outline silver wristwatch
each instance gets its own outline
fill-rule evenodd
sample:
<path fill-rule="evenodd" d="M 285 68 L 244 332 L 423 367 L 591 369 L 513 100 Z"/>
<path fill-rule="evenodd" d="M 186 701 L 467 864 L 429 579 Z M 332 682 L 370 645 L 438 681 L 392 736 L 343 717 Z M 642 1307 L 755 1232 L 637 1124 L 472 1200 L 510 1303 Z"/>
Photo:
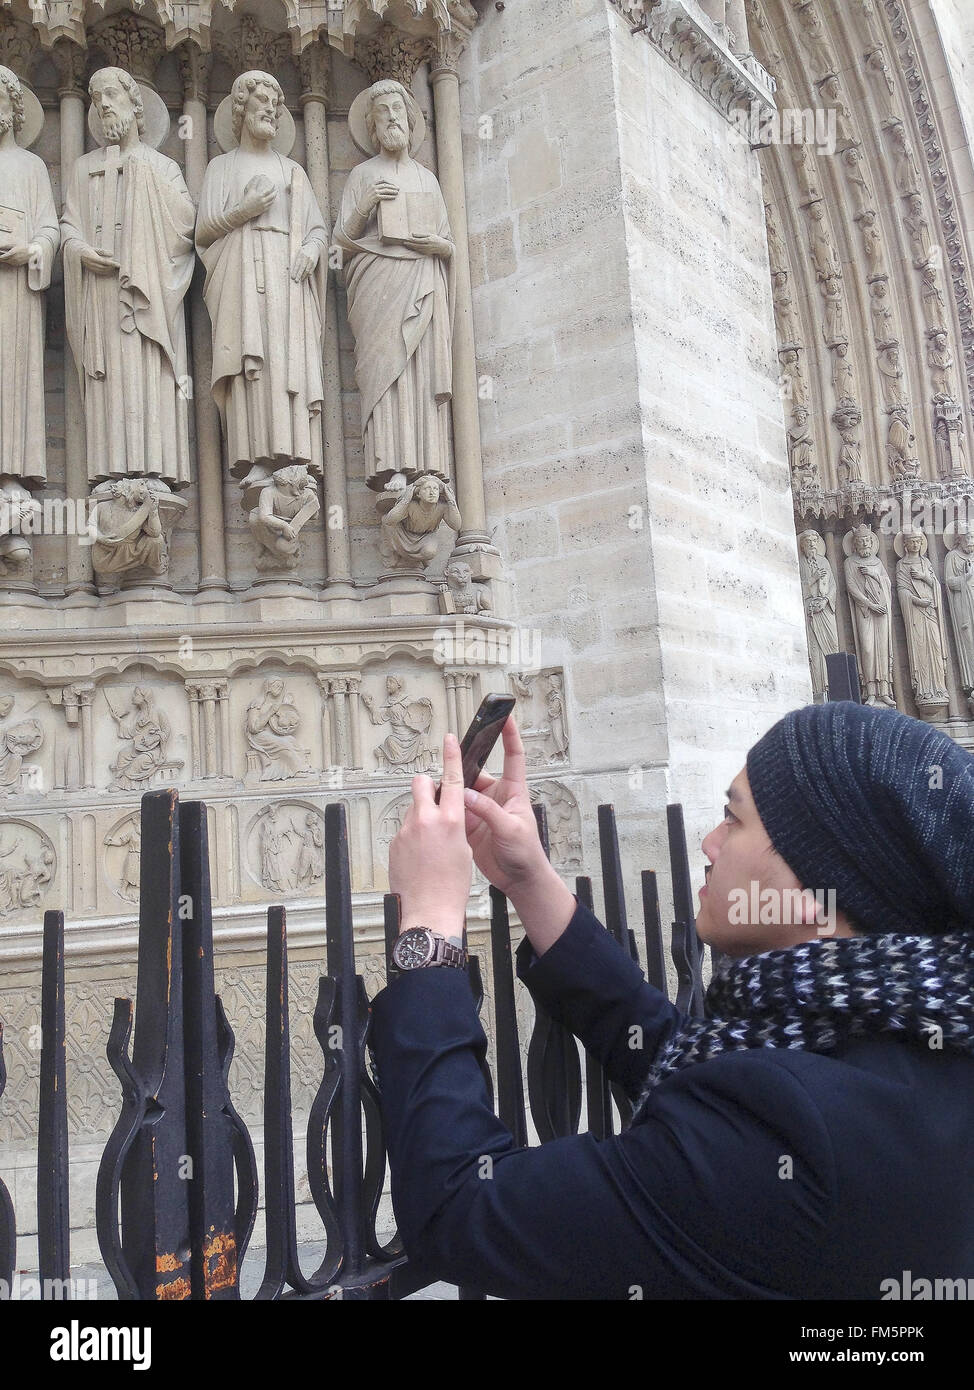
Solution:
<path fill-rule="evenodd" d="M 466 968 L 468 961 L 467 952 L 426 927 L 413 927 L 400 934 L 393 948 L 392 961 L 399 970 L 409 970 L 442 965 L 460 969 Z"/>

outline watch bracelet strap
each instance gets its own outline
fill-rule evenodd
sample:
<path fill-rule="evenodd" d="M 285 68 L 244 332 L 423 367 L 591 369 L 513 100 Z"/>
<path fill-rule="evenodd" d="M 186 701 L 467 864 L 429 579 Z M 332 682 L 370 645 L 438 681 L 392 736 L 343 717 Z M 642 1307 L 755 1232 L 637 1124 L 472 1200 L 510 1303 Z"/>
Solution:
<path fill-rule="evenodd" d="M 442 937 L 438 937 L 438 946 L 430 965 L 441 964 L 458 968 L 466 968 L 468 963 L 468 954 L 466 950 L 453 944 Z"/>

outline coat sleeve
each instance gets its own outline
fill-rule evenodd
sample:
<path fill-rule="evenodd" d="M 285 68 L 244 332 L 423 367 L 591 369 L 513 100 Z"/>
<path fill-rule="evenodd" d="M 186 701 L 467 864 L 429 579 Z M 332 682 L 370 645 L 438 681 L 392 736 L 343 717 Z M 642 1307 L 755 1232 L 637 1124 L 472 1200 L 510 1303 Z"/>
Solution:
<path fill-rule="evenodd" d="M 443 1279 L 507 1299 L 797 1298 L 809 1287 L 834 1204 L 835 1179 L 829 1137 L 818 1109 L 796 1077 L 766 1053 L 731 1054 L 669 1076 L 654 1092 L 644 1119 L 620 1135 L 600 1141 L 587 1133 L 520 1150 L 492 1110 L 480 1067 L 487 1045 L 464 972 L 442 968 L 405 972 L 375 997 L 371 1043 L 380 1087 L 394 1209 L 406 1252 L 428 1280 Z"/>
<path fill-rule="evenodd" d="M 641 969 L 576 895 L 576 910 L 564 932 L 539 959 L 525 937 L 516 951 L 517 973 L 534 998 L 553 1019 L 569 1028 L 598 1059 L 611 1080 L 621 1085 L 633 1100 L 640 1092 L 650 1065 L 663 1044 L 683 1021 L 685 1016 L 645 979 Z"/>

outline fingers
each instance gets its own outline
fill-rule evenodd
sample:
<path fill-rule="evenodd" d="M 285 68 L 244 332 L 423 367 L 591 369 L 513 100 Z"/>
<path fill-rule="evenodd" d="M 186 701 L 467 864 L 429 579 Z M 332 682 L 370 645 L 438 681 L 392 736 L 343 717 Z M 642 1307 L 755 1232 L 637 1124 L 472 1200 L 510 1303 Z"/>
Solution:
<path fill-rule="evenodd" d="M 504 780 L 522 784 L 526 783 L 526 763 L 524 747 L 512 713 L 505 722 L 502 732 L 504 751 Z"/>
<path fill-rule="evenodd" d="M 439 804 L 442 809 L 458 812 L 463 809 L 463 784 L 462 761 L 459 742 L 453 734 L 446 734 L 443 740 L 443 771 Z"/>

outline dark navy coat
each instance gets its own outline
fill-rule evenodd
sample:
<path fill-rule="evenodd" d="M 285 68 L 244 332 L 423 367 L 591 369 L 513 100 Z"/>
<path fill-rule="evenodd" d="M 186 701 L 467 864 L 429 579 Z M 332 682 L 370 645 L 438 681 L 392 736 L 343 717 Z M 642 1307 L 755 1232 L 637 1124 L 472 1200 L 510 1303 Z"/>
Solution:
<path fill-rule="evenodd" d="M 885 1280 L 974 1278 L 974 1058 L 894 1038 L 857 1041 L 833 1057 L 784 1048 L 731 1052 L 670 1075 L 655 1088 L 645 1118 L 623 1134 L 601 1141 L 584 1134 L 522 1150 L 493 1113 L 480 1067 L 487 1046 L 464 971 L 435 968 L 404 972 L 374 999 L 372 1040 L 390 1160 L 392 1201 L 407 1253 L 428 1275 L 509 1299 L 743 1298 L 748 1299 L 882 1298 Z M 548 1012 L 573 1030 L 634 1099 L 656 1052 L 682 1017 L 652 985 L 590 911 L 580 903 L 564 934 L 538 959 L 525 940 L 518 949 L 518 974 Z"/>

